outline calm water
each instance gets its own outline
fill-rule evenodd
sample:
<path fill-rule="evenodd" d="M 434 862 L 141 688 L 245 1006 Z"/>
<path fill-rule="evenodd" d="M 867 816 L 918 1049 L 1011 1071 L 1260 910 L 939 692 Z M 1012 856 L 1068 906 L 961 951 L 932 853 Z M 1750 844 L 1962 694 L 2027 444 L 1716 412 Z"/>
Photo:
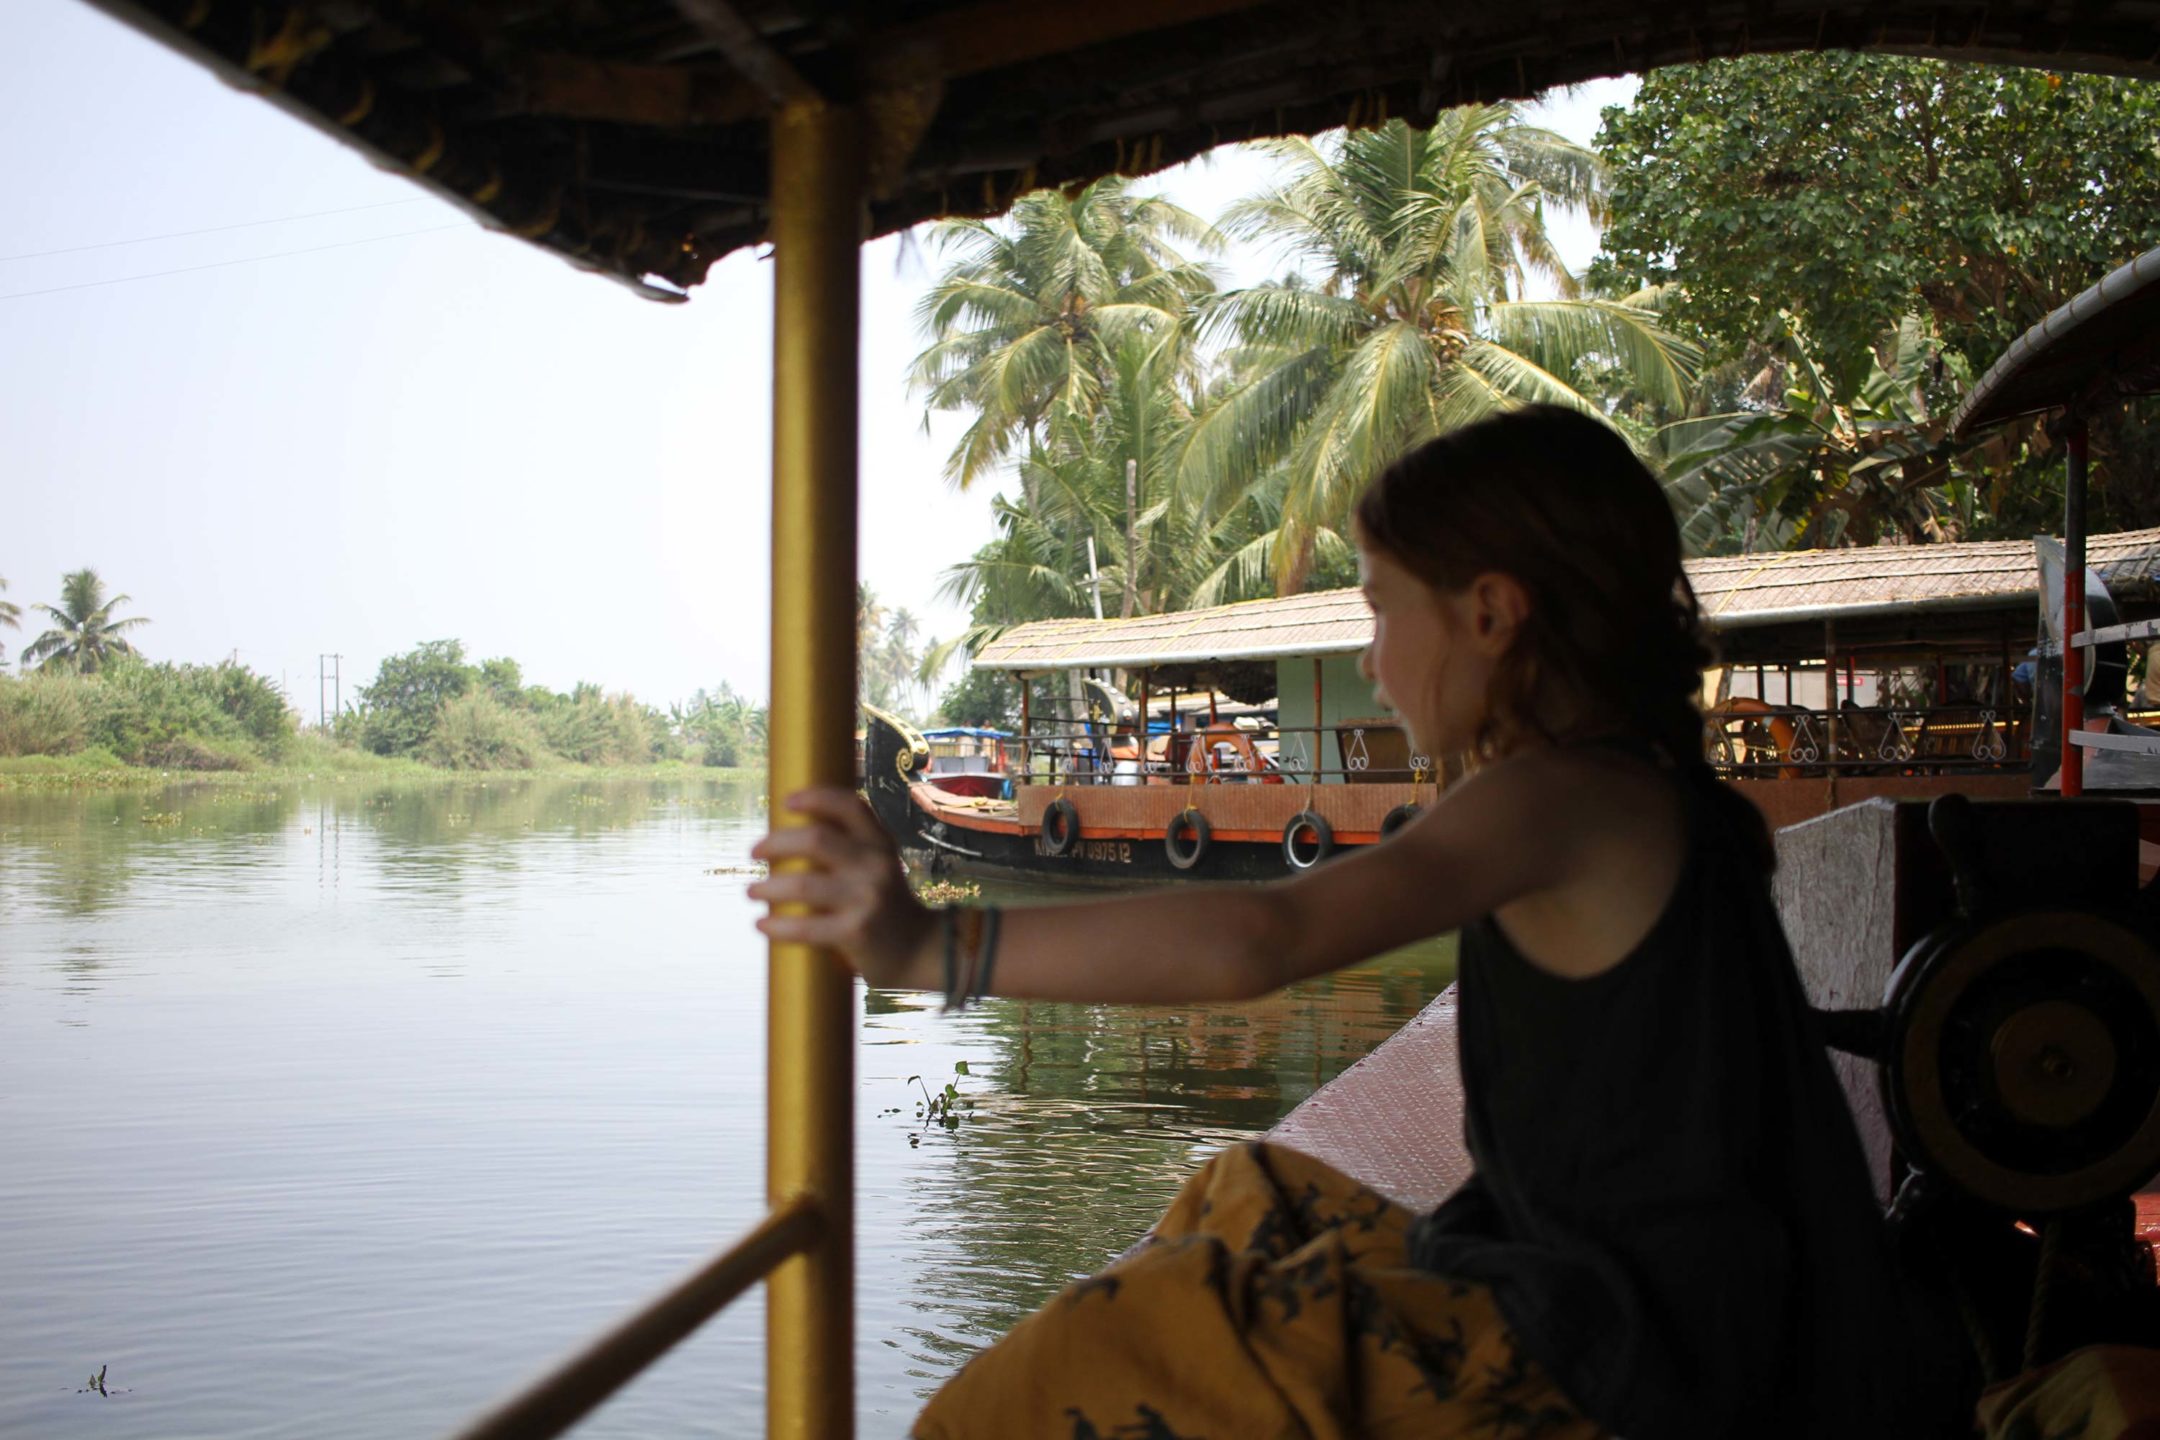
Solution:
<path fill-rule="evenodd" d="M 0 1436 L 158 1440 L 431 1435 L 461 1420 L 736 1235 L 761 1213 L 764 960 L 742 869 L 762 813 L 749 787 L 699 782 L 510 781 L 439 788 L 199 789 L 120 795 L 0 796 Z M 950 1019 L 911 995 L 859 991 L 859 1374 L 863 1435 L 901 1435 L 924 1393 L 1058 1286 L 1130 1244 L 1209 1151 L 1265 1127 L 1417 1010 L 1449 977 L 1449 953 L 1396 956 L 1254 1005 L 1151 1012 L 999 1001 Z M 586 1424 L 583 1435 L 633 1437 L 761 1434 L 762 1316 L 753 1297 L 726 1313 Z M 939 1088 L 964 1060 L 971 1110 L 955 1132 L 919 1124 L 908 1075 Z M 79 1389 L 103 1365 L 109 1397 Z"/>

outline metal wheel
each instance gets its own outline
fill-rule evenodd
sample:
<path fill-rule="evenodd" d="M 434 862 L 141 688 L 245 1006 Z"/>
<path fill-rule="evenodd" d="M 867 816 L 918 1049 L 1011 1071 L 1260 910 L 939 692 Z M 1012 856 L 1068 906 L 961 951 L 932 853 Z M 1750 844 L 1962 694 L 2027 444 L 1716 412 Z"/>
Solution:
<path fill-rule="evenodd" d="M 1916 943 L 1891 978 L 1886 1005 L 1892 1036 L 1882 1073 L 1887 1103 L 1900 1145 L 1913 1161 L 1984 1203 L 2023 1215 L 2057 1214 L 2128 1194 L 2160 1170 L 2160 953 L 2128 928 L 2088 912 L 2019 913 L 1993 922 L 1950 926 Z"/>

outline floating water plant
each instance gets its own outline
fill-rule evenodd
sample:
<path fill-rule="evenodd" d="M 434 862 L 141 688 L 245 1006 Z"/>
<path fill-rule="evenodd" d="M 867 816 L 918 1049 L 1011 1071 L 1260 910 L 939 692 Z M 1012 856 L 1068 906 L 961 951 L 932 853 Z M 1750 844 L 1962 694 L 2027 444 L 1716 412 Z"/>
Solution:
<path fill-rule="evenodd" d="M 966 903 L 980 898 L 981 890 L 978 884 L 968 881 L 930 880 L 919 885 L 916 890 L 917 896 L 924 904 L 935 907 Z"/>
<path fill-rule="evenodd" d="M 954 1131 L 960 1126 L 963 1110 L 973 1110 L 973 1101 L 962 1096 L 955 1081 L 947 1081 L 939 1092 L 931 1092 L 920 1075 L 911 1075 L 905 1083 L 915 1084 L 924 1098 L 915 1107 L 915 1118 L 926 1126 L 935 1125 L 947 1131 Z M 967 1061 L 955 1063 L 955 1079 L 968 1077 L 970 1073 Z M 921 1131 L 915 1131 L 909 1137 L 911 1149 L 920 1145 Z"/>

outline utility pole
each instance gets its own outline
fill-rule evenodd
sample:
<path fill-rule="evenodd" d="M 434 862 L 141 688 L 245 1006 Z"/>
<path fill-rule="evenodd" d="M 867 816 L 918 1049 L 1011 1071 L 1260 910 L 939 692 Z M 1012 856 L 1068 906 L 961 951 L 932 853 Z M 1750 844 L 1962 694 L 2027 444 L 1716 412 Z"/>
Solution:
<path fill-rule="evenodd" d="M 319 725 L 326 735 L 328 731 L 326 700 L 326 694 L 334 686 L 335 706 L 342 713 L 341 655 L 333 653 L 318 655 L 318 709 Z"/>

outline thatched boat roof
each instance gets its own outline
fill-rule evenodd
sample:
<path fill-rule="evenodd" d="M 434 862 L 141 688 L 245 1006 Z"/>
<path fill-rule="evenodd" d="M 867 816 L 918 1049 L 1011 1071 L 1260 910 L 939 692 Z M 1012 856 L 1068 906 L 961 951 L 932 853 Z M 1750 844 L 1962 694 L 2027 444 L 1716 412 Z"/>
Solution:
<path fill-rule="evenodd" d="M 1965 633 L 1956 622 L 1985 616 L 1993 623 L 1970 633 L 1995 637 L 2004 616 L 2036 605 L 2039 574 L 2030 540 L 1783 552 L 1690 560 L 1686 568 L 1727 660 L 1777 659 L 1779 644 L 1795 644 L 1792 655 L 1818 654 L 1824 621 L 1833 621 L 1857 648 L 1886 645 L 1933 635 Z M 1359 591 L 1344 589 L 1121 620 L 1059 619 L 1017 625 L 986 645 L 972 661 L 976 669 L 1029 672 L 1084 668 L 1188 666 L 1355 653 L 1371 641 L 1371 616 Z M 2122 599 L 2160 596 L 2160 528 L 2093 536 L 2088 561 Z"/>
<path fill-rule="evenodd" d="M 878 7 L 789 0 L 91 0 L 123 21 L 194 57 L 503 230 L 663 298 L 698 284 L 719 257 L 765 238 L 770 187 L 767 118 L 776 105 L 814 96 L 861 103 L 870 119 L 870 233 L 887 233 L 936 216 L 997 214 L 1024 190 L 1155 171 L 1226 142 L 1405 117 L 1421 122 L 1457 103 L 1528 96 L 1551 86 L 1718 56 L 1802 49 L 1876 50 L 2151 75 L 2160 72 L 2160 35 L 2151 6 L 2129 0 L 1839 3 L 1666 4 L 1648 0 L 1490 5 L 1404 0 L 1315 5 L 1302 0 L 1098 0 L 1056 7 L 1029 0 L 888 0 Z"/>
<path fill-rule="evenodd" d="M 1956 437 L 2033 412 L 2160 391 L 2160 247 L 2121 266 L 2025 331 L 1978 381 L 1952 417 L 1949 428 Z"/>

